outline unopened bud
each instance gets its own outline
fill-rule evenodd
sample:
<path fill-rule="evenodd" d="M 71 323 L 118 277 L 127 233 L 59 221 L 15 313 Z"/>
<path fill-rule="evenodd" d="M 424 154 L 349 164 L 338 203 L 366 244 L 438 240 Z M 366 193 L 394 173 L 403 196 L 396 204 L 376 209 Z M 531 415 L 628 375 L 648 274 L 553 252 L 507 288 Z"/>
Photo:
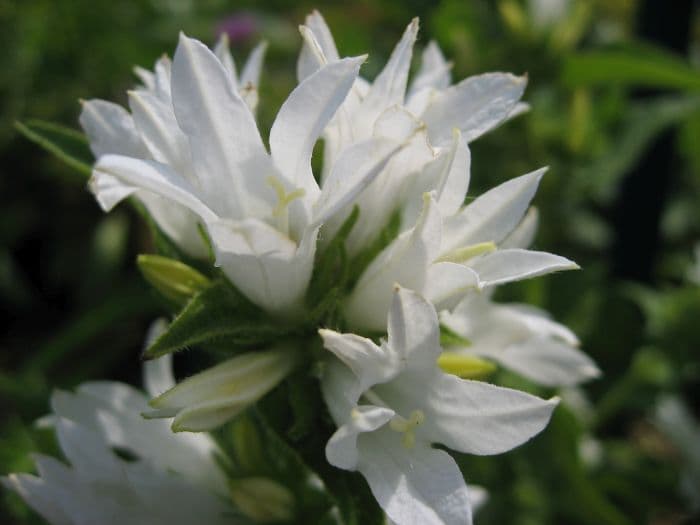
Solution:
<path fill-rule="evenodd" d="M 195 269 L 179 261 L 162 256 L 150 255 L 139 255 L 137 259 L 138 266 L 147 281 L 166 298 L 178 304 L 184 304 L 192 297 L 210 284 L 210 280 Z"/>

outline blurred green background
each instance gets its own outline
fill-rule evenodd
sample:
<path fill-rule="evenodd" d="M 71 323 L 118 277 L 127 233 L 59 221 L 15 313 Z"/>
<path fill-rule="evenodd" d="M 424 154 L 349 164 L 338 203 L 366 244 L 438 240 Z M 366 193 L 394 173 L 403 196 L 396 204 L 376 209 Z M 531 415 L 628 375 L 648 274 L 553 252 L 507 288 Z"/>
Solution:
<path fill-rule="evenodd" d="M 42 119 L 77 128 L 80 98 L 102 98 L 126 104 L 126 90 L 135 84 L 132 66 L 150 67 L 163 52 L 173 53 L 179 30 L 213 44 L 219 30 L 230 30 L 234 55 L 240 61 L 260 38 L 270 41 L 261 87 L 259 123 L 265 135 L 280 105 L 295 84 L 295 66 L 300 40 L 296 27 L 313 7 L 320 9 L 332 29 L 342 55 L 371 53 L 362 75 L 371 78 L 379 71 L 411 17 L 421 16 L 420 48 L 434 38 L 454 65 L 453 79 L 492 70 L 528 73 L 531 111 L 473 144 L 470 198 L 501 182 L 544 165 L 551 166 L 535 199 L 542 221 L 535 247 L 575 259 L 584 269 L 510 286 L 500 291 L 500 298 L 537 304 L 574 329 L 605 375 L 582 388 L 559 393 L 564 399 L 549 428 L 532 443 L 498 458 L 460 457 L 469 481 L 488 487 L 492 499 L 476 518 L 480 524 L 655 524 L 698 523 L 700 504 L 700 251 L 694 251 L 700 240 L 700 12 L 695 1 L 596 0 L 485 0 L 318 2 L 191 0 L 65 0 L 0 1 L 0 280 L 3 331 L 0 341 L 0 474 L 31 469 L 29 451 L 52 448 L 51 436 L 31 424 L 47 411 L 52 388 L 70 388 L 87 379 L 114 379 L 139 384 L 139 352 L 146 326 L 162 310 L 134 266 L 136 254 L 152 251 L 150 236 L 138 214 L 125 205 L 105 216 L 85 187 L 87 178 L 19 134 L 13 123 Z M 0 523 L 26 523 L 35 519 L 18 498 L 4 490 L 0 495 Z M 687 419 L 668 421 L 659 416 L 658 403 L 663 397 L 686 406 Z M 546 396 L 551 393 L 502 372 L 499 380 Z"/>

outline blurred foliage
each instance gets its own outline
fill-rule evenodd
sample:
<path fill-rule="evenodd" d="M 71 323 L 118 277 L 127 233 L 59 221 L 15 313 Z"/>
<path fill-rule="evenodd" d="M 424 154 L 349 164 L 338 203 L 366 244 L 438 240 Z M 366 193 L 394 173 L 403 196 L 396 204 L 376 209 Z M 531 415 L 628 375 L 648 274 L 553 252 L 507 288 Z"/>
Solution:
<path fill-rule="evenodd" d="M 551 166 L 535 200 L 543 219 L 535 247 L 574 258 L 585 270 L 512 285 L 501 291 L 501 299 L 528 302 L 549 310 L 556 319 L 572 327 L 605 374 L 603 378 L 581 388 L 558 393 L 565 399 L 546 432 L 530 443 L 502 457 L 460 457 L 468 482 L 487 486 L 492 498 L 477 517 L 478 524 L 573 524 L 690 523 L 699 518 L 678 491 L 683 457 L 650 417 L 661 395 L 674 395 L 692 406 L 700 395 L 700 284 L 688 280 L 693 246 L 700 238 L 700 71 L 696 64 L 700 40 L 700 20 L 696 11 L 691 23 L 690 60 L 635 37 L 639 3 L 634 0 L 480 0 L 328 2 L 321 6 L 314 2 L 195 0 L 111 1 L 0 0 L 0 148 L 2 176 L 0 180 L 0 300 L 3 322 L 0 363 L 0 473 L 31 469 L 28 452 L 56 448 L 48 432 L 31 426 L 46 411 L 51 388 L 70 388 L 87 379 L 109 378 L 138 384 L 141 343 L 148 322 L 167 307 L 146 284 L 135 263 L 137 254 L 156 252 L 173 257 L 135 209 L 124 206 L 104 216 L 86 189 L 88 152 L 79 137 L 62 127 L 77 129 L 78 99 L 98 97 L 125 103 L 133 65 L 149 67 L 162 52 L 172 53 L 180 30 L 211 43 L 224 18 L 245 10 L 255 18 L 254 36 L 234 42 L 234 54 L 240 59 L 262 37 L 270 42 L 261 89 L 260 125 L 264 135 L 286 95 L 294 86 L 295 59 L 300 43 L 296 27 L 313 7 L 321 8 L 344 55 L 371 52 L 362 74 L 372 78 L 383 64 L 406 23 L 418 14 L 422 25 L 419 47 L 434 38 L 453 62 L 455 80 L 491 69 L 530 74 L 526 98 L 533 110 L 473 144 L 471 197 L 498 183 L 543 165 Z M 612 272 L 611 247 L 617 233 L 612 219 L 625 177 L 643 168 L 645 151 L 671 129 L 676 156 L 657 175 L 670 181 L 663 211 L 652 279 L 641 284 L 622 281 Z M 3 490 L 0 521 L 27 523 L 34 519 L 17 497 Z M 500 371 L 495 380 L 545 395 L 555 394 Z M 291 440 L 311 424 L 299 410 L 294 432 L 275 431 Z M 48 141 L 70 154 L 67 164 L 40 148 Z M 346 478 L 345 493 L 368 500 L 353 476 Z M 301 407 L 310 400 L 295 401 L 303 376 L 288 384 L 292 404 Z M 189 353 L 176 363 L 183 371 L 199 366 Z"/>

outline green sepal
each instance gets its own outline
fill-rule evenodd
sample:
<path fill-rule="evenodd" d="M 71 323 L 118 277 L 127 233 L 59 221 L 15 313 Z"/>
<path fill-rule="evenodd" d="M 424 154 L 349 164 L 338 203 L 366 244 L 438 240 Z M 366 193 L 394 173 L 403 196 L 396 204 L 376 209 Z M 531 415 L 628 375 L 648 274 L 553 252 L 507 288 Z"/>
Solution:
<path fill-rule="evenodd" d="M 348 261 L 345 246 L 345 241 L 359 218 L 359 208 L 355 205 L 352 211 L 328 245 L 317 257 L 314 266 L 314 270 L 306 296 L 306 303 L 311 308 L 310 323 L 316 325 L 321 324 L 325 317 L 336 309 L 348 277 Z"/>
<path fill-rule="evenodd" d="M 261 502 L 269 488 L 276 486 L 279 496 L 286 490 L 293 498 L 293 503 L 286 506 L 292 515 L 284 522 L 301 524 L 312 523 L 339 525 L 345 522 L 339 520 L 336 502 L 321 481 L 321 479 L 293 448 L 279 436 L 259 410 L 250 409 L 215 434 L 222 447 L 233 460 L 227 471 L 230 481 L 230 489 L 239 491 L 236 495 L 239 500 L 246 498 L 253 504 L 255 499 L 256 485 L 262 488 L 262 493 L 258 495 Z M 246 514 L 245 509 L 241 508 L 242 513 Z"/>
<path fill-rule="evenodd" d="M 90 150 L 86 136 L 78 131 L 61 125 L 40 120 L 30 120 L 25 122 L 15 121 L 15 128 L 27 138 L 55 156 L 68 165 L 87 177 L 91 174 L 94 158 Z"/>
<path fill-rule="evenodd" d="M 180 261 L 159 255 L 142 254 L 137 257 L 137 265 L 145 279 L 166 299 L 178 305 L 183 306 L 195 295 L 209 286 L 211 281 L 195 269 Z"/>
<path fill-rule="evenodd" d="M 218 349 L 223 349 L 230 353 L 235 353 L 293 336 L 293 330 L 275 321 L 267 319 L 261 311 L 241 295 L 228 283 L 223 280 L 216 280 L 208 287 L 199 292 L 190 300 L 165 331 L 144 353 L 144 359 L 152 359 L 190 346 L 211 343 Z"/>
<path fill-rule="evenodd" d="M 322 396 L 319 387 L 319 383 L 307 366 L 306 369 L 299 369 L 287 379 L 286 384 L 293 422 L 286 434 L 292 441 L 297 442 L 316 430 L 318 414 L 322 412 L 323 408 L 321 400 Z M 320 338 L 316 337 L 312 344 L 320 344 Z"/>

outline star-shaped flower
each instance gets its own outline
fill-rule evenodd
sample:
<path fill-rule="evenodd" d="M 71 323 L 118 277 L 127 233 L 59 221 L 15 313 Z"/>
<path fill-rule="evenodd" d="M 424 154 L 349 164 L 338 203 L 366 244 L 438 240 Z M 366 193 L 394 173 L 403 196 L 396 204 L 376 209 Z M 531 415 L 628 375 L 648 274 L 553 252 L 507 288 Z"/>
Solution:
<path fill-rule="evenodd" d="M 374 496 L 392 521 L 401 524 L 457 524 L 472 523 L 466 484 L 455 462 L 445 451 L 431 447 L 435 443 L 463 453 L 487 455 L 505 452 L 525 442 L 546 427 L 558 399 L 546 401 L 522 392 L 459 378 L 441 371 L 436 362 L 440 354 L 438 319 L 434 307 L 417 293 L 398 287 L 394 294 L 388 321 L 388 339 L 379 345 L 363 337 L 326 330 L 320 331 L 325 346 L 337 357 L 328 360 L 322 382 L 323 394 L 332 416 L 339 428 L 326 445 L 326 455 L 329 462 L 339 468 L 360 471 L 367 480 Z"/>

